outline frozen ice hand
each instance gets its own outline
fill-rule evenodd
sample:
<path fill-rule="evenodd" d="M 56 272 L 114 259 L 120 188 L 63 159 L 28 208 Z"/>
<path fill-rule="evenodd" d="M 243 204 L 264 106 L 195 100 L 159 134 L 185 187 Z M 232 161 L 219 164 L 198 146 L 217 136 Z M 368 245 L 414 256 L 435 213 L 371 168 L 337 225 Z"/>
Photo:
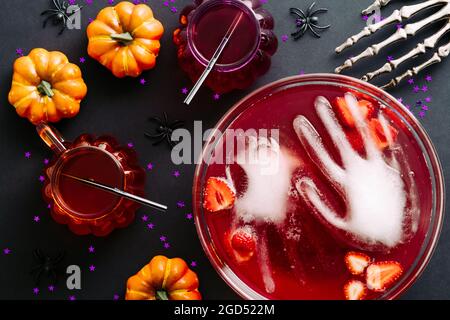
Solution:
<path fill-rule="evenodd" d="M 303 116 L 298 116 L 294 121 L 293 126 L 299 138 L 309 155 L 345 200 L 347 207 L 347 213 L 345 217 L 339 216 L 329 204 L 312 179 L 307 177 L 300 178 L 296 183 L 296 187 L 302 197 L 317 216 L 329 226 L 344 231 L 361 243 L 368 247 L 375 245 L 382 245 L 390 248 L 395 246 L 402 241 L 405 215 L 406 195 L 404 184 L 395 158 L 387 160 L 377 147 L 369 130 L 368 124 L 361 113 L 356 98 L 350 94 L 346 94 L 345 99 L 353 117 L 357 128 L 363 139 L 367 157 L 363 157 L 354 150 L 337 120 L 328 101 L 323 97 L 318 97 L 315 102 L 315 109 L 339 153 L 342 160 L 342 166 L 335 162 L 323 144 L 320 136 L 310 122 Z M 387 122 L 381 114 L 378 119 L 382 125 L 387 140 L 392 143 L 392 138 L 387 127 Z"/>

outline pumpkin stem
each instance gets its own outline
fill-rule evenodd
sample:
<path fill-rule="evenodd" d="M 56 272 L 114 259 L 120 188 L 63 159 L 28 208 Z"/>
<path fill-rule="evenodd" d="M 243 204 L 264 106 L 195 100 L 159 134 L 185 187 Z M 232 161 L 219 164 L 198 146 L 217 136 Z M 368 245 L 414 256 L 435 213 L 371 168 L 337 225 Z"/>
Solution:
<path fill-rule="evenodd" d="M 43 95 L 45 95 L 49 97 L 53 97 L 54 96 L 54 92 L 52 90 L 51 84 L 48 82 L 44 80 L 42 80 L 40 84 L 37 87 L 38 92 Z"/>
<path fill-rule="evenodd" d="M 128 32 L 124 33 L 118 34 L 113 34 L 110 36 L 112 39 L 117 41 L 124 45 L 126 45 L 133 41 L 133 39 L 132 35 Z"/>
<path fill-rule="evenodd" d="M 169 300 L 168 297 L 167 292 L 164 290 L 157 290 L 156 293 L 156 299 L 159 300 Z"/>

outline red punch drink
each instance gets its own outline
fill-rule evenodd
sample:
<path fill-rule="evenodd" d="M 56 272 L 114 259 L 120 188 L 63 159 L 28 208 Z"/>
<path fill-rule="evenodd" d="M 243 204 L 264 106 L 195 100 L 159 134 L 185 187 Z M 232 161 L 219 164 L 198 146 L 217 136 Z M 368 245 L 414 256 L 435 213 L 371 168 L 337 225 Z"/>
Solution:
<path fill-rule="evenodd" d="M 274 21 L 269 12 L 262 8 L 259 1 L 224 0 L 200 0 L 182 10 L 180 17 L 180 27 L 175 30 L 173 40 L 178 49 L 177 53 L 180 66 L 186 72 L 193 82 L 196 82 L 206 67 L 236 17 L 242 14 L 236 28 L 213 70 L 204 83 L 216 93 L 224 93 L 236 89 L 243 89 L 248 87 L 260 76 L 267 72 L 271 63 L 271 56 L 277 51 L 277 38 L 273 33 Z"/>
<path fill-rule="evenodd" d="M 204 151 L 202 164 L 198 167 L 194 190 L 194 200 L 198 231 L 207 254 L 224 279 L 244 298 L 290 299 L 394 299 L 414 281 L 429 259 L 441 226 L 443 197 L 442 172 L 430 141 L 413 116 L 396 101 L 377 88 L 347 77 L 327 75 L 312 75 L 287 79 L 265 87 L 242 101 L 222 119 Z M 233 145 L 230 149 L 230 134 L 235 132 Z"/>

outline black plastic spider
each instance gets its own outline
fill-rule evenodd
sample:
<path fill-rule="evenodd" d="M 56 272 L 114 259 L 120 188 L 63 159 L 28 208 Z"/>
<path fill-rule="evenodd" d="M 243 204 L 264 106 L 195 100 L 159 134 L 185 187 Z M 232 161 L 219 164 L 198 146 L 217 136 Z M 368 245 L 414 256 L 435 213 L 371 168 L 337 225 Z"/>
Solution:
<path fill-rule="evenodd" d="M 54 7 L 54 9 L 49 9 L 42 12 L 40 16 L 45 15 L 51 14 L 44 20 L 43 24 L 43 28 L 45 28 L 47 24 L 48 21 L 52 19 L 52 22 L 55 26 L 59 24 L 63 23 L 62 29 L 60 30 L 59 35 L 63 33 L 67 26 L 68 21 L 70 21 L 72 15 L 79 11 L 83 7 L 80 7 L 70 16 L 67 15 L 68 5 L 66 1 L 62 2 L 59 0 L 52 0 Z"/>
<path fill-rule="evenodd" d="M 45 273 L 46 276 L 52 278 L 53 283 L 57 283 L 57 270 L 58 264 L 62 261 L 65 256 L 65 252 L 62 252 L 53 257 L 45 255 L 40 249 L 35 249 L 33 252 L 33 257 L 37 264 L 37 265 L 33 267 L 30 273 L 33 275 L 36 284 L 39 284 L 41 276 Z"/>
<path fill-rule="evenodd" d="M 324 13 L 329 10 L 325 8 L 321 8 L 313 11 L 315 5 L 314 1 L 307 10 L 306 15 L 303 10 L 296 8 L 290 8 L 290 13 L 298 18 L 296 20 L 297 31 L 291 34 L 296 41 L 303 36 L 308 29 L 318 38 L 322 37 L 315 29 L 321 30 L 328 29 L 331 25 L 321 26 L 317 24 L 319 19 L 316 15 L 320 13 Z"/>
<path fill-rule="evenodd" d="M 152 145 L 157 145 L 163 141 L 166 140 L 170 147 L 174 147 L 175 143 L 171 140 L 173 131 L 184 126 L 184 121 L 179 120 L 169 123 L 167 113 L 164 112 L 164 118 L 162 119 L 155 117 L 150 117 L 148 121 L 157 122 L 158 126 L 155 134 L 151 134 L 146 131 L 145 136 L 151 139 L 157 139 Z"/>

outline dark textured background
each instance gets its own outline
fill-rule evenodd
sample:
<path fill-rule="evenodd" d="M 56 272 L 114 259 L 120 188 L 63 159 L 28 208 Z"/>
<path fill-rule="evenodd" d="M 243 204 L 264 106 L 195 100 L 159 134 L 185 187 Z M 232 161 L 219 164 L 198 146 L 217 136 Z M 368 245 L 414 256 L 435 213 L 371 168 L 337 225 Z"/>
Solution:
<path fill-rule="evenodd" d="M 186 119 L 188 128 L 192 128 L 193 120 L 202 120 L 204 129 L 214 126 L 218 119 L 238 100 L 253 89 L 280 78 L 304 72 L 331 72 L 345 57 L 334 56 L 334 47 L 364 26 L 359 13 L 362 8 L 369 4 L 370 0 L 319 0 L 319 5 L 329 7 L 331 12 L 321 17 L 321 23 L 331 23 L 332 27 L 320 40 L 308 35 L 296 43 L 290 39 L 285 44 L 281 41 L 270 72 L 246 91 L 228 94 L 215 101 L 210 91 L 203 89 L 190 107 L 183 106 L 181 88 L 192 86 L 177 66 L 175 49 L 170 36 L 177 23 L 178 13 L 174 14 L 159 0 L 148 0 L 156 17 L 162 21 L 166 29 L 156 69 L 143 74 L 148 84 L 142 86 L 137 79 L 115 79 L 108 70 L 87 56 L 85 29 L 89 18 L 95 18 L 97 12 L 107 4 L 107 0 L 94 0 L 87 6 L 85 0 L 77 0 L 84 5 L 82 12 L 82 30 L 67 31 L 61 36 L 57 36 L 58 28 L 50 26 L 42 30 L 40 12 L 49 7 L 50 0 L 2 0 L 0 14 L 0 153 L 0 299 L 66 299 L 73 294 L 78 299 L 112 299 L 115 293 L 123 299 L 125 280 L 156 254 L 184 257 L 188 262 L 195 261 L 199 265 L 193 269 L 198 272 L 201 282 L 201 291 L 206 299 L 238 298 L 217 275 L 203 253 L 193 223 L 184 216 L 192 211 L 190 196 L 194 165 L 176 167 L 171 163 L 169 150 L 164 144 L 154 148 L 142 135 L 149 126 L 145 119 L 151 115 L 161 115 L 165 110 L 172 119 Z M 147 193 L 151 198 L 168 204 L 171 208 L 167 213 L 162 214 L 146 209 L 140 210 L 136 221 L 127 229 L 116 231 L 106 238 L 82 237 L 75 236 L 64 226 L 56 224 L 50 217 L 40 194 L 41 184 L 38 179 L 43 167 L 43 160 L 51 155 L 36 134 L 32 125 L 17 116 L 7 100 L 16 48 L 22 48 L 25 54 L 35 47 L 64 51 L 71 61 L 80 65 L 90 91 L 77 118 L 60 122 L 56 126 L 69 140 L 85 132 L 99 134 L 108 133 L 117 137 L 123 143 L 133 142 L 143 166 L 150 162 L 155 166 L 148 172 Z M 432 95 L 430 110 L 421 121 L 437 147 L 448 181 L 450 150 L 448 143 L 450 86 L 448 82 L 450 63 L 446 61 L 416 78 L 417 84 L 425 84 L 424 75 L 430 73 L 433 77 L 428 93 L 413 93 L 411 85 L 406 84 L 391 92 L 413 106 L 416 115 L 419 109 L 414 107 L 416 100 Z M 411 299 L 450 299 L 450 222 L 445 220 L 439 244 L 428 268 L 415 284 L 403 297 Z M 82 290 L 72 291 L 65 290 L 65 277 L 61 276 L 54 293 L 47 291 L 48 280 L 42 280 L 38 296 L 33 294 L 34 283 L 28 273 L 33 264 L 31 251 L 35 248 L 40 248 L 51 253 L 66 251 L 66 258 L 61 265 L 62 272 L 68 264 L 78 264 L 82 269 Z M 269 0 L 265 6 L 273 13 L 276 21 L 276 32 L 279 37 L 292 31 L 294 23 L 288 12 L 291 6 L 306 8 L 311 1 L 289 0 Z M 396 57 L 412 48 L 416 42 L 432 31 L 424 31 L 414 40 L 403 42 L 384 52 L 377 58 L 362 63 L 351 74 L 360 76 L 363 69 L 377 67 L 386 61 L 388 54 Z M 155 225 L 155 230 L 148 230 L 139 217 L 145 213 Z M 365 39 L 356 49 L 347 51 L 345 55 L 356 54 L 371 42 Z M 386 16 L 394 7 L 418 1 L 398 1 L 383 11 Z M 164 249 L 159 239 L 161 235 L 166 236 L 172 248 Z M 373 38 L 380 40 L 394 30 L 393 26 Z M 190 1 L 177 0 L 173 4 L 179 10 Z M 187 207 L 179 208 L 175 205 L 179 201 L 185 201 Z M 178 169 L 182 175 L 176 179 L 171 173 Z M 96 247 L 94 255 L 87 252 L 90 245 Z M 89 272 L 88 266 L 92 264 L 96 266 L 96 272 Z M 37 214 L 42 218 L 38 224 L 32 220 Z M 26 150 L 32 153 L 31 160 L 24 157 Z M 12 249 L 9 255 L 2 254 L 4 248 Z M 81 57 L 87 58 L 84 64 L 77 63 Z"/>

